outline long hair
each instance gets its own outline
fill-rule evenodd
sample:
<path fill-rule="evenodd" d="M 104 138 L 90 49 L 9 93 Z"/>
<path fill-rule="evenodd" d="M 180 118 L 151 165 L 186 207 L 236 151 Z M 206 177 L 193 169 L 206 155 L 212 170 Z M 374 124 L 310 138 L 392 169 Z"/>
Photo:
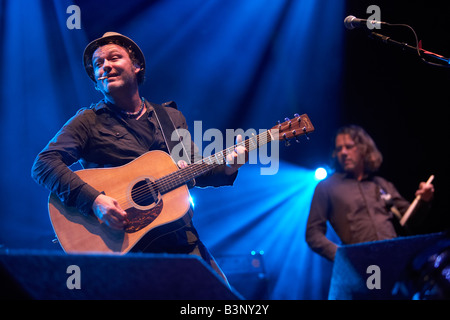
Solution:
<path fill-rule="evenodd" d="M 355 143 L 357 147 L 362 155 L 364 160 L 364 169 L 366 173 L 373 173 L 377 171 L 381 165 L 383 160 L 383 157 L 372 138 L 369 135 L 362 127 L 355 125 L 350 125 L 339 128 L 335 136 L 342 134 L 348 134 Z M 332 157 L 334 161 L 334 165 L 335 169 L 339 168 L 336 157 L 336 151 L 333 151 Z"/>

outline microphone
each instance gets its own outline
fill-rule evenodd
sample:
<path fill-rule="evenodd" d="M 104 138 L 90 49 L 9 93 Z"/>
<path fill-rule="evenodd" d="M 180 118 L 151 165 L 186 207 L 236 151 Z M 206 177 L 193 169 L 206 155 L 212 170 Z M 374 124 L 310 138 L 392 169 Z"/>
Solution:
<path fill-rule="evenodd" d="M 364 27 L 370 29 L 379 29 L 381 24 L 388 24 L 385 22 L 383 22 L 375 20 L 369 20 L 356 18 L 355 16 L 349 15 L 344 20 L 344 24 L 347 29 L 351 30 L 357 28 Z"/>

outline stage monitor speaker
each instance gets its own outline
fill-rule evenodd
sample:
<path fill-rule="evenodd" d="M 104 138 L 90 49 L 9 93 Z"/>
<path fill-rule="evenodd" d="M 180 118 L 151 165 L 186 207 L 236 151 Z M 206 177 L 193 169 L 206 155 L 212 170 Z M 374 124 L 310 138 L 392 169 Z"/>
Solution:
<path fill-rule="evenodd" d="M 263 254 L 255 251 L 254 253 L 245 254 L 225 255 L 216 257 L 217 262 L 226 275 L 229 282 L 245 299 L 252 300 L 267 300 L 269 297 L 269 280 L 266 273 L 264 263 Z"/>
<path fill-rule="evenodd" d="M 440 233 L 406 237 L 400 237 L 395 239 L 371 242 L 351 245 L 344 245 L 338 248 L 334 262 L 328 299 L 333 300 L 385 300 L 404 299 L 405 295 L 395 293 L 398 288 L 397 285 L 401 284 L 407 278 L 413 262 L 425 251 L 439 243 L 445 242 L 450 245 L 448 234 Z"/>
<path fill-rule="evenodd" d="M 66 300 L 79 299 L 118 299 L 122 300 L 143 299 L 168 300 L 237 300 L 242 298 L 239 294 L 233 291 L 213 269 L 197 256 L 169 254 L 137 254 L 131 253 L 124 255 L 68 254 L 57 252 L 46 252 L 14 250 L 0 254 L 0 299 L 28 299 L 47 300 L 62 299 Z"/>

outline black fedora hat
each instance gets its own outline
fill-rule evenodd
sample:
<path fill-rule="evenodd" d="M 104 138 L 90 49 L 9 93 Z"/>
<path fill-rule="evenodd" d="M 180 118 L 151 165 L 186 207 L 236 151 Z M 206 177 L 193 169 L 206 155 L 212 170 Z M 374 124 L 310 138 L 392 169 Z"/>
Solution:
<path fill-rule="evenodd" d="M 119 33 L 115 32 L 105 32 L 102 37 L 92 41 L 86 47 L 83 53 L 83 64 L 86 71 L 89 77 L 95 82 L 96 81 L 92 64 L 92 56 L 96 49 L 112 40 L 117 40 L 126 47 L 130 48 L 134 53 L 136 59 L 138 60 L 143 74 L 145 69 L 145 58 L 143 52 L 135 42 L 129 38 Z M 141 77 L 143 82 L 143 75 L 142 77 Z"/>

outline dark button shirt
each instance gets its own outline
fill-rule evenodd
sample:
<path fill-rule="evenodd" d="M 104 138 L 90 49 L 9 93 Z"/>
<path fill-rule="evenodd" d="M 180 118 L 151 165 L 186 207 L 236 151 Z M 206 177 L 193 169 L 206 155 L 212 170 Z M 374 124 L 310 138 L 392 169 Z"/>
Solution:
<path fill-rule="evenodd" d="M 77 161 L 85 168 L 99 168 L 114 167 L 124 165 L 151 150 L 161 150 L 168 151 L 151 103 L 146 103 L 148 110 L 146 117 L 148 124 L 148 130 L 144 130 L 142 126 L 130 126 L 111 106 L 102 101 L 88 108 L 81 108 L 62 128 L 43 150 L 38 154 L 32 169 L 32 176 L 40 184 L 45 186 L 52 192 L 58 196 L 64 204 L 76 207 L 82 214 L 90 214 L 93 202 L 100 192 L 87 184 L 68 168 Z M 238 173 L 229 176 L 224 173 L 225 166 L 222 165 L 196 179 L 196 186 L 202 187 L 213 186 L 232 185 Z M 169 107 L 165 107 L 176 128 L 187 129 L 185 118 L 173 102 Z M 197 150 L 196 146 L 191 142 L 191 150 Z M 190 156 L 194 159 L 194 153 Z"/>
<path fill-rule="evenodd" d="M 334 256 L 338 246 L 326 237 L 327 220 L 331 225 L 343 244 L 350 244 L 395 238 L 397 234 L 394 224 L 395 217 L 390 209 L 392 205 L 402 214 L 408 209 L 409 203 L 397 191 L 393 184 L 380 177 L 371 176 L 358 182 L 344 173 L 336 173 L 327 179 L 320 182 L 316 187 L 312 201 L 306 229 L 306 241 L 312 249 L 330 260 L 334 260 Z M 391 200 L 388 204 L 382 197 L 382 193 L 391 195 Z"/>
<path fill-rule="evenodd" d="M 151 150 L 157 150 L 168 151 L 154 108 L 152 103 L 146 102 L 147 112 L 142 120 L 131 120 L 126 121 L 110 106 L 102 101 L 88 108 L 81 108 L 61 129 L 37 157 L 32 168 L 32 177 L 40 184 L 46 187 L 53 193 L 58 196 L 65 205 L 76 207 L 83 215 L 91 214 L 93 202 L 100 193 L 76 175 L 69 167 L 77 161 L 85 168 L 99 168 L 114 167 L 124 165 Z M 193 224 L 189 222 L 184 227 L 167 234 L 150 243 L 144 236 L 136 246 L 138 251 L 180 253 L 199 255 L 222 276 L 226 279 L 207 249 L 201 241 Z M 232 185 L 238 173 L 231 175 L 225 175 L 225 165 L 220 165 L 195 179 L 196 186 L 200 187 Z M 173 102 L 168 104 L 165 108 L 177 129 L 187 129 L 185 118 Z M 195 144 L 191 140 L 191 162 L 199 158 Z"/>

